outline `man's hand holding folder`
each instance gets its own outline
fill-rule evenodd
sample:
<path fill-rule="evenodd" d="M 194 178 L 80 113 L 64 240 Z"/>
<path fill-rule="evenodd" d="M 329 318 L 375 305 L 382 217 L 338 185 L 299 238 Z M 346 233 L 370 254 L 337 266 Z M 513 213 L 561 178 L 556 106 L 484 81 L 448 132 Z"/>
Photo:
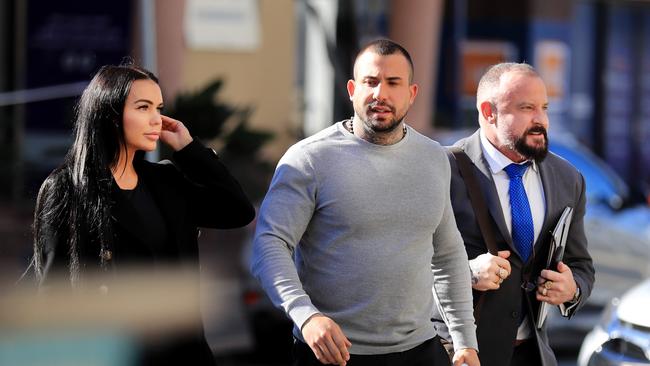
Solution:
<path fill-rule="evenodd" d="M 548 269 L 542 271 L 538 280 L 537 294 L 536 295 L 537 300 L 553 305 L 560 305 L 573 299 L 577 286 L 570 268 L 562 262 L 559 262 L 556 271 Z M 549 305 L 541 305 L 545 307 Z"/>
<path fill-rule="evenodd" d="M 577 286 L 570 268 L 562 262 L 565 247 L 573 212 L 572 207 L 566 207 L 557 223 L 555 228 L 552 233 L 546 269 L 542 270 L 537 282 L 537 292 L 536 297 L 541 303 L 536 321 L 536 325 L 539 330 L 542 327 L 547 315 L 550 305 L 559 305 L 563 316 L 568 316 L 568 310 L 572 308 L 574 304 L 564 305 L 575 300 L 577 292 Z"/>

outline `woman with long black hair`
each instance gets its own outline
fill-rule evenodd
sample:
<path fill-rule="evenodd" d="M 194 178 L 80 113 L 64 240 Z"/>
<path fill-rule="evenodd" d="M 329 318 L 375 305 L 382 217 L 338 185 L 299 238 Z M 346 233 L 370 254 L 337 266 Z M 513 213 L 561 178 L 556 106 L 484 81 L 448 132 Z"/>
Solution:
<path fill-rule="evenodd" d="M 41 186 L 37 201 L 34 222 L 34 265 L 37 279 L 43 285 L 53 272 L 64 273 L 73 287 L 81 287 L 86 276 L 97 273 L 118 273 L 129 264 L 152 265 L 189 264 L 198 270 L 197 227 L 222 228 L 242 227 L 252 221 L 256 212 L 237 181 L 232 177 L 213 151 L 192 138 L 184 124 L 161 114 L 163 102 L 157 79 L 152 73 L 132 65 L 102 66 L 84 91 L 77 107 L 73 143 L 62 165 L 53 171 Z M 201 327 L 195 337 L 160 352 L 153 352 L 144 363 L 157 364 L 214 364 Z M 159 140 L 174 149 L 173 164 L 152 163 L 143 159 L 144 152 L 155 150 Z"/>

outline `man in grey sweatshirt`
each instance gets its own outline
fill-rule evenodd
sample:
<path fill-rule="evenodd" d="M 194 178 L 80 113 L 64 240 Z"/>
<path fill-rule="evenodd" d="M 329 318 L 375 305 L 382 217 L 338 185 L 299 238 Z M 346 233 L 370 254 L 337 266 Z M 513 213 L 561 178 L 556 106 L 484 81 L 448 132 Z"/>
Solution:
<path fill-rule="evenodd" d="M 390 40 L 377 40 L 364 47 L 355 60 L 354 78 L 346 85 L 355 110 L 353 119 L 340 122 L 292 146 L 281 159 L 261 208 L 256 231 L 251 268 L 273 302 L 284 309 L 294 323 L 294 354 L 298 365 L 328 364 L 349 365 L 439 365 L 444 356 L 431 316 L 435 295 L 446 318 L 455 348 L 454 365 L 479 366 L 472 306 L 471 281 L 466 255 L 450 204 L 450 166 L 442 146 L 408 127 L 403 120 L 417 93 L 417 85 L 412 82 L 413 67 L 408 51 Z"/>

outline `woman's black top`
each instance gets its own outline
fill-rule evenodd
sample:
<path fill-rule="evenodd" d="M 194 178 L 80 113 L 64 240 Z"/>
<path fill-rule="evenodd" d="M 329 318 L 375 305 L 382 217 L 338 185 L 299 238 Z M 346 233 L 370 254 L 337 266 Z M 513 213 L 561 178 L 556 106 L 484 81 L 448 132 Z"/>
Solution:
<path fill-rule="evenodd" d="M 114 245 L 114 253 L 116 265 L 120 265 L 120 262 L 133 262 L 145 265 L 166 262 L 175 257 L 177 254 L 168 240 L 169 236 L 166 224 L 158 206 L 154 200 L 144 181 L 139 179 L 135 188 L 130 190 L 118 188 L 119 193 L 125 201 L 124 204 L 132 206 L 135 218 L 138 222 L 139 236 L 146 239 L 145 243 L 139 240 L 129 244 L 136 244 L 128 248 L 124 247 L 124 241 L 120 239 L 120 235 L 118 231 Z"/>

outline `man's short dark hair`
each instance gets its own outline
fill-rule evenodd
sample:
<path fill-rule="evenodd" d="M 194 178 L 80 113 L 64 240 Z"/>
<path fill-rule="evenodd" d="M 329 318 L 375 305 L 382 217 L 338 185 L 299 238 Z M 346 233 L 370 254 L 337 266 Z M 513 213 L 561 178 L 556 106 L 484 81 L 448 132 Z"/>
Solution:
<path fill-rule="evenodd" d="M 356 71 L 356 64 L 359 57 L 366 52 L 370 51 L 383 56 L 392 55 L 398 53 L 402 54 L 405 57 L 409 64 L 409 83 L 412 83 L 414 71 L 414 67 L 413 62 L 409 53 L 404 47 L 393 41 L 388 39 L 377 39 L 365 45 L 357 54 L 355 58 L 354 65 Z"/>

